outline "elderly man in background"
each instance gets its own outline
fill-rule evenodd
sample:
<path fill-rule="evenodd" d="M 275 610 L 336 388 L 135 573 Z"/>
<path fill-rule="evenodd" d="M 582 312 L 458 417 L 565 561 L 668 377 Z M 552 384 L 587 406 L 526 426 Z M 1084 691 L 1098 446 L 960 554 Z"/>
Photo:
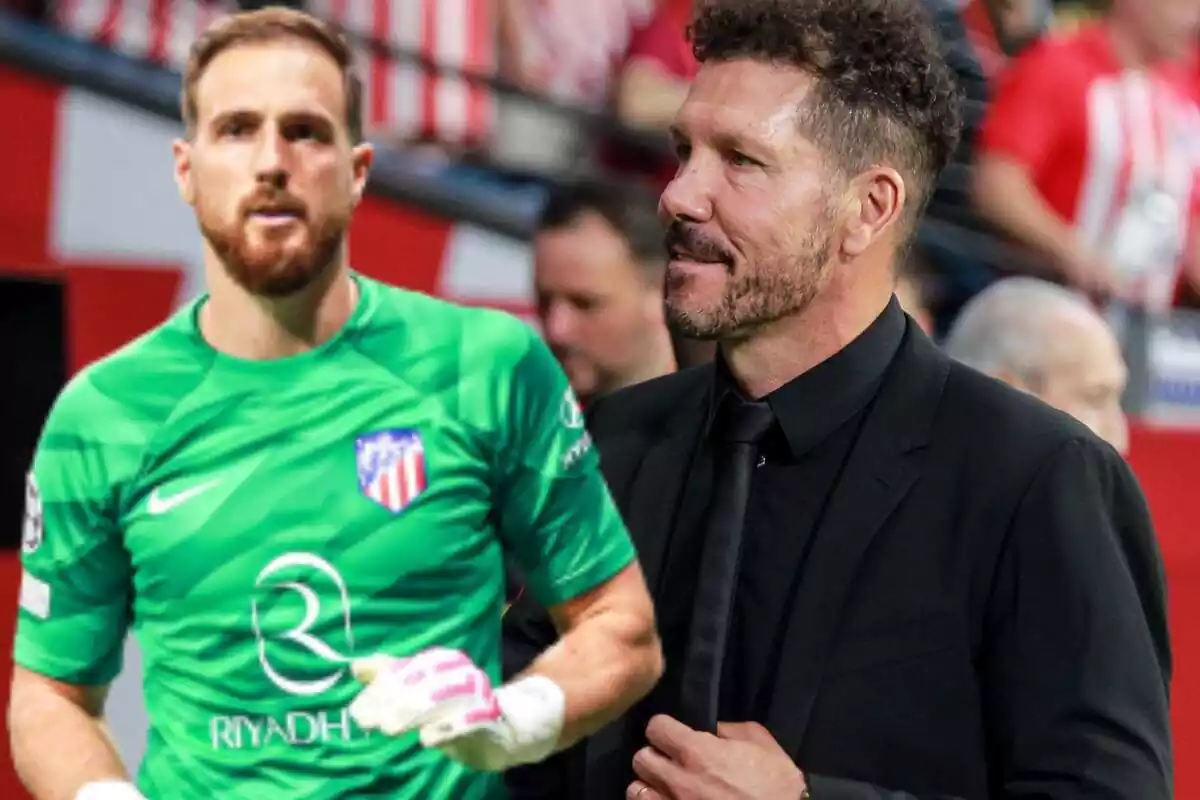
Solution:
<path fill-rule="evenodd" d="M 666 260 L 662 228 L 657 221 L 653 203 L 600 184 L 586 182 L 557 186 L 545 204 L 533 242 L 535 282 L 539 316 L 546 340 L 566 372 L 573 389 L 583 402 L 624 387 L 673 372 L 676 367 L 671 338 L 664 323 L 662 286 Z"/>
<path fill-rule="evenodd" d="M 1128 377 L 1118 341 L 1106 322 L 1083 297 L 1061 286 L 1033 278 L 1017 277 L 999 281 L 974 298 L 961 312 L 943 346 L 953 358 L 1026 391 L 1080 420 L 1124 455 L 1128 447 L 1128 426 L 1120 401 Z"/>

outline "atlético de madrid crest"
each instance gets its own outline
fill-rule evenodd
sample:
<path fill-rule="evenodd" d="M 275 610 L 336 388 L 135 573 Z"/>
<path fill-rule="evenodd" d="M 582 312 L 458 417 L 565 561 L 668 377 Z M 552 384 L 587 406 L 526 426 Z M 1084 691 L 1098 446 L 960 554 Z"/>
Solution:
<path fill-rule="evenodd" d="M 393 513 L 398 513 L 412 503 L 427 487 L 426 463 L 423 444 L 418 432 L 411 429 L 392 429 L 374 432 L 357 437 L 355 444 L 358 482 L 361 492 L 370 499 Z"/>

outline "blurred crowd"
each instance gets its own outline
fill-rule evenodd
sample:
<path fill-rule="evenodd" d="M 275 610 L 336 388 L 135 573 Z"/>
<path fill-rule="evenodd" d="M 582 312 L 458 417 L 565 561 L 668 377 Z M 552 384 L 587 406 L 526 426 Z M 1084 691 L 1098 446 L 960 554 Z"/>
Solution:
<path fill-rule="evenodd" d="M 1126 378 L 1119 339 L 1130 313 L 1161 315 L 1200 304 L 1199 184 L 1200 148 L 1200 0 L 925 0 L 969 104 L 962 146 L 931 201 L 917 241 L 898 273 L 897 294 L 916 320 L 965 359 L 1073 410 L 1123 447 L 1120 400 Z M 654 200 L 676 169 L 664 133 L 697 68 L 685 34 L 693 0 L 295 0 L 289 4 L 219 0 L 0 0 L 1 4 L 133 57 L 179 69 L 193 37 L 216 16 L 234 8 L 288 4 L 339 22 L 357 46 L 366 94 L 367 127 L 373 140 L 446 163 L 469 163 L 553 185 L 533 242 L 538 306 L 543 330 L 582 396 L 596 395 L 712 356 L 705 343 L 672 341 L 663 324 L 659 298 L 663 253 Z"/>

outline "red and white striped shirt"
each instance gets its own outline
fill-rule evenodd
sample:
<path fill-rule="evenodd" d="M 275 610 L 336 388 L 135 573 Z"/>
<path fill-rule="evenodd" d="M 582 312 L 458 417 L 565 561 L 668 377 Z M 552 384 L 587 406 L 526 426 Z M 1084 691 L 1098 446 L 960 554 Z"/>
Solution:
<path fill-rule="evenodd" d="M 185 64 L 190 47 L 199 34 L 220 17 L 238 7 L 233 0 L 55 0 L 53 8 L 54 18 L 59 27 L 74 36 L 101 44 L 125 55 L 178 69 Z"/>
<path fill-rule="evenodd" d="M 364 85 L 364 123 L 368 131 L 411 139 L 432 139 L 457 143 L 484 143 L 491 132 L 495 98 L 485 86 L 472 86 L 460 78 L 426 73 L 417 65 L 373 51 L 360 42 L 370 38 L 422 55 L 433 62 L 466 71 L 493 74 L 496 68 L 495 21 L 490 0 L 308 0 L 307 10 L 343 27 L 354 44 Z M 55 0 L 55 18 L 60 28 L 77 37 L 99 43 L 130 56 L 177 69 L 183 68 L 190 47 L 196 37 L 218 18 L 238 8 L 234 0 Z"/>
<path fill-rule="evenodd" d="M 1174 68 L 1128 69 L 1118 60 L 1104 25 L 1095 24 L 1065 36 L 1045 38 L 1016 60 L 1001 78 L 979 142 L 980 152 L 1000 154 L 1024 166 L 1046 203 L 1073 226 L 1082 242 L 1104 256 L 1116 269 L 1118 282 L 1142 294 L 1151 308 L 1166 308 L 1173 301 L 1188 243 L 1196 231 L 1200 169 L 1200 113 L 1183 72 Z"/>
<path fill-rule="evenodd" d="M 496 70 L 496 21 L 490 0 L 309 0 L 308 10 L 341 26 L 353 37 L 386 42 L 402 50 L 417 53 L 438 64 L 471 73 L 494 74 Z M 485 143 L 491 132 L 495 110 L 494 94 L 486 87 L 452 76 L 425 72 L 419 64 L 391 58 L 358 43 L 359 69 L 364 82 L 366 129 L 381 130 L 406 139 L 429 139 L 457 143 Z"/>
<path fill-rule="evenodd" d="M 592 107 L 601 107 L 609 101 L 612 80 L 634 29 L 645 23 L 655 11 L 657 0 L 507 0 L 514 4 L 522 28 L 518 52 L 523 61 L 522 72 L 531 89 L 559 100 Z"/>

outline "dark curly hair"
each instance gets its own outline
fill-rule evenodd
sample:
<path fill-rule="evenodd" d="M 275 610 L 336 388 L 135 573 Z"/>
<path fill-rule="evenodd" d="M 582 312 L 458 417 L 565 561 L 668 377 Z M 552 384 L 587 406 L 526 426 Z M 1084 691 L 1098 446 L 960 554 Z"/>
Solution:
<path fill-rule="evenodd" d="M 957 147 L 962 123 L 962 97 L 954 76 L 943 60 L 936 31 L 919 0 L 696 0 L 689 34 L 695 56 L 701 62 L 747 59 L 796 66 L 816 78 L 812 96 L 799 111 L 798 122 L 805 135 L 832 157 L 833 167 L 850 176 L 875 164 L 888 164 L 910 181 L 910 203 L 905 215 L 911 227 L 920 215 L 940 174 Z"/>

